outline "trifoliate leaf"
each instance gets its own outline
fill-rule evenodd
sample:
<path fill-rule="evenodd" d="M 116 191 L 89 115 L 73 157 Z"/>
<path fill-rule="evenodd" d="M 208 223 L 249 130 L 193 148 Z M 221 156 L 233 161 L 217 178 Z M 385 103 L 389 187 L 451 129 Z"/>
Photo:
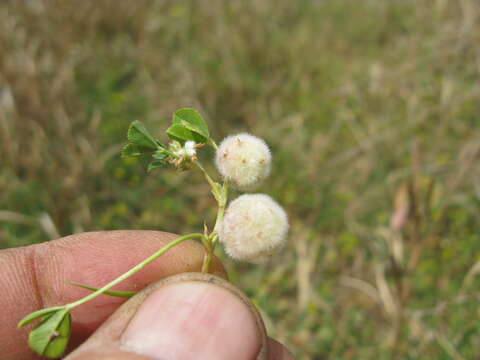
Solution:
<path fill-rule="evenodd" d="M 63 309 L 63 307 L 59 306 L 55 307 L 54 307 L 42 309 L 34 312 L 26 316 L 18 323 L 17 327 L 22 327 L 26 325 L 39 318 L 41 318 L 45 317 L 50 314 L 59 310 Z"/>
<path fill-rule="evenodd" d="M 159 146 L 155 138 L 152 136 L 150 134 L 144 125 L 139 121 L 137 120 L 132 122 L 128 130 L 127 137 L 130 143 L 135 145 L 149 148 L 153 149 L 157 149 Z"/>
<path fill-rule="evenodd" d="M 210 136 L 207 124 L 199 112 L 191 108 L 183 108 L 178 110 L 173 114 L 173 118 L 172 120 L 173 124 L 178 124 L 182 125 L 186 128 L 195 133 L 201 136 L 206 140 L 208 140 Z"/>
<path fill-rule="evenodd" d="M 121 152 L 121 156 L 124 158 L 133 157 L 137 157 L 147 155 L 149 155 L 153 153 L 153 149 L 152 149 L 148 147 L 136 145 L 132 143 L 130 143 L 125 146 L 124 147 Z"/>
<path fill-rule="evenodd" d="M 58 358 L 64 353 L 67 347 L 71 332 L 71 315 L 67 309 L 61 309 L 45 317 L 42 322 L 35 327 L 29 334 L 29 345 L 34 351 L 40 355 L 52 358 Z"/>
<path fill-rule="evenodd" d="M 147 171 L 150 172 L 157 169 L 165 167 L 167 164 L 166 162 L 162 161 L 152 161 L 148 166 L 148 167 Z"/>
<path fill-rule="evenodd" d="M 167 130 L 167 134 L 171 139 L 180 142 L 182 146 L 186 141 L 193 141 L 197 143 L 205 143 L 209 140 L 205 138 L 205 137 L 194 132 L 189 129 L 182 124 L 172 124 Z"/>
<path fill-rule="evenodd" d="M 63 355 L 68 345 L 71 333 L 71 314 L 68 312 L 60 324 L 60 325 L 55 334 L 55 338 L 51 340 L 46 349 L 44 355 L 45 356 L 53 359 L 58 358 Z"/>

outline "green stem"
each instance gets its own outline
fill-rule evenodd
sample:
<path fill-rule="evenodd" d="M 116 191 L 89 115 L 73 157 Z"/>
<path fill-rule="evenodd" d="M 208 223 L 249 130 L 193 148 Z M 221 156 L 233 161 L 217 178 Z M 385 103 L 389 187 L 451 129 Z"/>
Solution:
<path fill-rule="evenodd" d="M 193 233 L 182 236 L 178 238 L 166 245 L 155 253 L 135 266 L 125 273 L 103 287 L 79 300 L 72 303 L 66 305 L 66 308 L 70 310 L 100 295 L 114 286 L 131 276 L 138 271 L 144 268 L 173 247 L 179 244 L 184 241 L 195 238 L 201 238 L 205 236 L 200 233 Z"/>
<path fill-rule="evenodd" d="M 207 273 L 210 271 L 213 260 L 215 247 L 217 242 L 218 237 L 218 233 L 212 233 L 211 239 L 209 239 L 209 246 L 206 250 L 206 254 L 205 254 L 202 266 L 202 271 L 203 273 Z"/>
<path fill-rule="evenodd" d="M 196 161 L 195 164 L 203 173 L 207 181 L 211 187 L 212 188 L 212 192 L 214 192 L 214 196 L 216 197 L 215 192 L 219 184 L 214 181 L 213 180 L 208 174 L 204 167 L 203 167 L 199 161 Z"/>
<path fill-rule="evenodd" d="M 213 181 L 201 164 L 198 160 L 195 164 L 202 171 L 208 183 L 210 184 L 212 193 L 217 201 L 218 206 L 216 219 L 214 227 L 212 232 L 205 240 L 204 246 L 206 251 L 203 262 L 202 267 L 202 272 L 207 273 L 210 271 L 211 266 L 213 259 L 216 243 L 218 239 L 218 232 L 223 219 L 226 207 L 228 195 L 228 184 L 226 180 L 222 185 L 214 181 Z"/>
<path fill-rule="evenodd" d="M 221 188 L 221 194 L 220 199 L 218 202 L 218 207 L 216 219 L 213 231 L 214 233 L 218 233 L 220 225 L 221 225 L 224 215 L 227 203 L 228 195 L 228 183 L 224 182 Z"/>
<path fill-rule="evenodd" d="M 201 272 L 204 273 L 209 273 L 211 266 L 213 257 L 211 252 L 207 251 L 204 256 L 203 265 L 202 263 L 202 268 Z"/>
<path fill-rule="evenodd" d="M 217 143 L 216 145 L 215 140 L 214 142 L 212 138 L 209 143 L 210 143 L 215 150 L 219 149 L 218 148 Z"/>

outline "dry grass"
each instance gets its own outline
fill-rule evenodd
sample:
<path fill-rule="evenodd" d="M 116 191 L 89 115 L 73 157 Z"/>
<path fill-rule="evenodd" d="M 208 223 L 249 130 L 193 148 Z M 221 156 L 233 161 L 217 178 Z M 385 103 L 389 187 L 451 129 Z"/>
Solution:
<path fill-rule="evenodd" d="M 288 208 L 292 224 L 290 247 L 264 268 L 231 264 L 233 281 L 241 285 L 263 309 L 272 334 L 292 347 L 301 359 L 474 359 L 480 347 L 478 278 L 480 241 L 480 140 L 479 99 L 480 41 L 479 6 L 475 0 L 435 0 L 217 1 L 30 1 L 4 1 L 0 6 L 0 241 L 3 247 L 23 245 L 78 231 L 118 228 L 157 228 L 181 233 L 201 226 L 203 213 L 212 213 L 208 191 L 199 176 L 179 176 L 168 171 L 147 177 L 141 164 L 121 161 L 117 155 L 129 121 L 140 118 L 161 134 L 172 111 L 181 106 L 195 106 L 205 114 L 217 138 L 238 130 L 247 130 L 267 139 L 276 154 L 272 181 L 264 188 Z"/>

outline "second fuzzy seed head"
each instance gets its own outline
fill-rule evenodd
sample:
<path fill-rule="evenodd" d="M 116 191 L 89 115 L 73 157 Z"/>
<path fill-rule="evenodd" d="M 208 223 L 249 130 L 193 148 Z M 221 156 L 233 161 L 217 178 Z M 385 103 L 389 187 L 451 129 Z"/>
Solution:
<path fill-rule="evenodd" d="M 267 177 L 270 172 L 271 164 L 271 153 L 266 143 L 261 139 L 246 133 L 242 133 L 225 138 L 220 145 L 216 153 L 216 164 L 219 171 L 224 178 L 233 182 L 236 187 L 242 190 L 248 190 Z"/>
<path fill-rule="evenodd" d="M 261 262 L 266 259 L 281 248 L 285 243 L 288 230 L 288 220 L 287 215 L 281 206 L 270 197 L 264 194 L 244 194 L 231 202 L 226 212 L 219 234 L 220 241 L 224 244 L 227 254 L 234 259 L 243 261 L 254 262 Z"/>

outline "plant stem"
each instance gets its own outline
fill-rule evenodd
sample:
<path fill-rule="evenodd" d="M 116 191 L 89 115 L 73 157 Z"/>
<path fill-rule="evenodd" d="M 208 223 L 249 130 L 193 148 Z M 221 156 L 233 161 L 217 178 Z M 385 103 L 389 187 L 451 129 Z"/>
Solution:
<path fill-rule="evenodd" d="M 227 182 L 224 182 L 221 189 L 221 194 L 220 199 L 218 202 L 218 207 L 216 219 L 213 231 L 214 233 L 218 233 L 218 231 L 223 219 L 226 207 L 228 196 L 228 186 Z"/>
<path fill-rule="evenodd" d="M 204 273 L 209 273 L 209 270 L 210 272 L 213 257 L 212 252 L 208 251 L 207 250 L 204 256 L 201 272 Z"/>
<path fill-rule="evenodd" d="M 106 285 L 94 292 L 72 303 L 66 305 L 66 308 L 70 310 L 100 295 L 114 286 L 131 276 L 138 271 L 144 268 L 173 247 L 179 244 L 184 241 L 191 239 L 198 238 L 202 238 L 205 236 L 200 233 L 193 233 L 182 236 L 178 238 L 166 245 L 155 253 L 135 266 L 125 273 Z"/>
<path fill-rule="evenodd" d="M 219 184 L 213 181 L 213 180 L 208 174 L 204 167 L 203 167 L 199 161 L 196 161 L 195 164 L 203 173 L 207 181 L 211 187 L 215 197 L 216 198 L 215 192 Z"/>
<path fill-rule="evenodd" d="M 211 144 L 214 149 L 217 150 L 218 148 L 217 144 L 211 139 L 209 144 Z"/>
<path fill-rule="evenodd" d="M 216 234 L 214 231 L 211 235 L 212 235 L 210 240 L 209 238 L 209 246 L 206 250 L 206 254 L 205 254 L 202 266 L 202 271 L 203 273 L 207 273 L 210 271 L 213 259 L 215 247 L 217 242 L 218 236 L 217 232 Z"/>
<path fill-rule="evenodd" d="M 206 239 L 206 244 L 204 244 L 206 252 L 203 262 L 202 268 L 202 272 L 207 273 L 210 271 L 211 266 L 216 243 L 218 239 L 218 233 L 221 223 L 223 219 L 226 207 L 228 196 L 228 184 L 226 180 L 222 185 L 214 181 L 213 181 L 201 164 L 199 161 L 195 162 L 197 166 L 203 173 L 207 181 L 211 185 L 211 190 L 217 202 L 218 206 L 216 219 L 214 227 L 212 232 Z"/>

